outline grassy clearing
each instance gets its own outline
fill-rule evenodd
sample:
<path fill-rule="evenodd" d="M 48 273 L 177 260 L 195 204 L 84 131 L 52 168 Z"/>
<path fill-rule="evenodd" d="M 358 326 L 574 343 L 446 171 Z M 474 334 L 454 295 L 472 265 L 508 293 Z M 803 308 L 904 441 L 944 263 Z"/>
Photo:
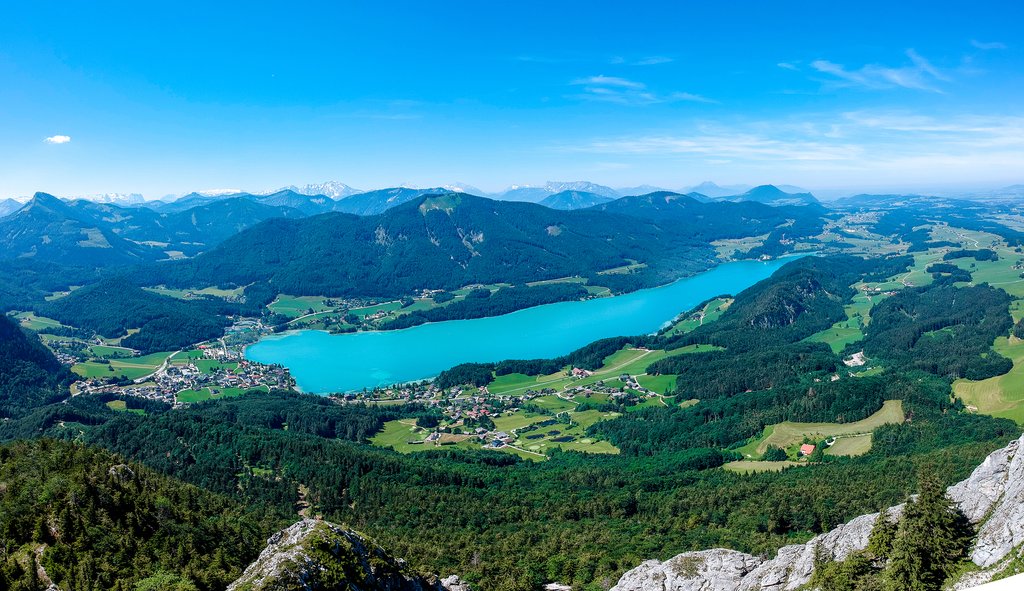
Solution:
<path fill-rule="evenodd" d="M 31 330 L 36 331 L 48 328 L 55 328 L 63 326 L 59 321 L 47 317 L 37 316 L 31 312 L 22 312 L 15 315 L 15 318 L 18 319 L 22 327 Z"/>
<path fill-rule="evenodd" d="M 195 359 L 193 362 L 197 369 L 201 372 L 207 374 L 212 374 L 217 371 L 233 371 L 238 368 L 238 362 L 225 362 L 215 359 L 203 359 Z"/>
<path fill-rule="evenodd" d="M 997 338 L 993 349 L 998 353 L 1011 359 L 1013 363 L 1012 369 L 1006 374 L 978 381 L 959 379 L 953 383 L 953 391 L 967 406 L 972 411 L 1013 420 L 1019 424 L 1024 424 L 1024 341 L 1012 336 Z"/>
<path fill-rule="evenodd" d="M 216 387 L 205 387 L 198 390 L 184 390 L 176 394 L 175 398 L 177 402 L 186 403 L 192 403 L 240 396 L 250 391 L 249 389 L 228 387 L 224 388 Z M 260 387 L 255 390 L 269 391 L 266 387 Z"/>
<path fill-rule="evenodd" d="M 236 299 L 242 296 L 245 288 L 241 287 L 230 289 L 223 289 L 215 287 L 195 288 L 173 289 L 162 286 L 143 288 L 147 291 L 174 298 L 185 300 L 205 296 L 209 296 L 227 299 Z"/>
<path fill-rule="evenodd" d="M 275 301 L 267 305 L 272 313 L 290 317 L 297 317 L 302 316 L 310 312 L 321 312 L 331 309 L 324 303 L 326 298 L 319 296 L 293 296 L 284 294 L 280 294 Z"/>
<path fill-rule="evenodd" d="M 646 263 L 638 262 L 635 261 L 630 264 L 600 271 L 596 274 L 601 275 L 626 274 L 647 267 Z"/>
<path fill-rule="evenodd" d="M 658 360 L 677 355 L 722 350 L 721 348 L 709 345 L 692 345 L 668 351 L 626 348 L 620 350 L 605 358 L 603 366 L 588 377 L 575 380 L 564 371 L 543 376 L 527 376 L 523 374 L 512 374 L 498 377 L 487 387 L 492 394 L 518 394 L 530 390 L 538 390 L 546 388 L 562 390 L 570 386 L 585 386 L 616 379 L 623 374 L 638 376 L 645 374 L 648 366 Z"/>
<path fill-rule="evenodd" d="M 748 237 L 737 239 L 727 239 L 717 240 L 711 243 L 716 250 L 718 258 L 725 260 L 744 255 L 753 249 L 762 246 L 768 237 L 768 233 L 763 235 Z"/>
<path fill-rule="evenodd" d="M 725 464 L 723 468 L 728 471 L 737 473 L 746 474 L 765 472 L 779 472 L 788 467 L 806 466 L 808 464 L 789 460 L 781 461 L 761 461 L 739 460 Z"/>
<path fill-rule="evenodd" d="M 638 383 L 645 388 L 660 394 L 665 394 L 675 389 L 677 376 L 673 375 L 643 375 L 637 377 Z"/>
<path fill-rule="evenodd" d="M 121 359 L 111 359 L 104 362 L 88 361 L 74 365 L 71 369 L 76 374 L 86 379 L 93 378 L 120 377 L 134 380 L 153 373 L 165 361 L 171 352 L 162 352 L 144 356 Z"/>
<path fill-rule="evenodd" d="M 127 412 L 135 414 L 144 415 L 147 413 L 142 409 L 128 409 L 125 400 L 113 400 L 106 403 L 106 406 L 112 410 L 118 412 Z"/>
<path fill-rule="evenodd" d="M 869 452 L 872 446 L 872 436 L 870 433 L 863 435 L 856 435 L 837 438 L 833 445 L 824 450 L 824 455 L 845 456 L 857 456 L 865 454 Z"/>
<path fill-rule="evenodd" d="M 133 350 L 128 348 L 105 345 L 91 345 L 86 350 L 87 354 L 98 359 L 105 359 L 131 356 L 134 352 Z"/>
<path fill-rule="evenodd" d="M 692 314 L 687 315 L 677 322 L 666 334 L 670 336 L 672 335 L 690 332 L 705 323 L 712 322 L 718 319 L 727 310 L 734 300 L 731 298 L 717 298 L 707 303 L 702 309 Z"/>
<path fill-rule="evenodd" d="M 736 450 L 746 457 L 762 456 L 770 445 L 785 449 L 801 444 L 805 438 L 817 441 L 831 437 L 866 434 L 885 424 L 901 423 L 904 419 L 901 400 L 884 401 L 881 409 L 865 419 L 850 423 L 801 423 L 789 421 L 766 427 L 761 437 Z"/>
<path fill-rule="evenodd" d="M 362 318 L 380 312 L 392 312 L 401 309 L 401 302 L 397 301 L 387 302 L 362 308 L 355 308 L 350 310 L 350 313 L 360 318 Z"/>
<path fill-rule="evenodd" d="M 577 277 L 566 277 L 562 278 L 529 282 L 525 284 L 530 287 L 566 283 L 576 283 L 585 284 L 588 282 L 587 278 L 575 276 Z"/>

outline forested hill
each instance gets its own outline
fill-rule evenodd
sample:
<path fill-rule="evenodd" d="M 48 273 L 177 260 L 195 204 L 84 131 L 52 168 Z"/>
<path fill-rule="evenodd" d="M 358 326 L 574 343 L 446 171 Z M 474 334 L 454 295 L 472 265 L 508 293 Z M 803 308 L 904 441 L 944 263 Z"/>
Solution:
<path fill-rule="evenodd" d="M 71 375 L 39 341 L 34 335 L 29 335 L 7 316 L 0 314 L 0 419 L 20 416 L 31 409 L 67 398 L 67 386 L 71 381 Z"/>
<path fill-rule="evenodd" d="M 825 209 L 819 205 L 794 206 L 790 205 L 776 207 L 753 201 L 727 202 L 711 202 L 701 201 L 693 195 L 686 195 L 670 192 L 655 192 L 644 195 L 625 197 L 590 208 L 595 210 L 659 221 L 679 232 L 698 239 L 713 240 L 767 234 L 777 230 L 793 237 L 814 235 L 821 231 Z"/>
<path fill-rule="evenodd" d="M 334 213 L 298 220 L 271 220 L 238 235 L 195 259 L 151 268 L 141 280 L 174 285 L 246 284 L 267 280 L 281 293 L 306 294 L 396 296 L 427 288 L 451 289 L 474 283 L 516 283 L 578 275 L 591 276 L 608 269 L 642 262 L 647 282 L 662 282 L 709 267 L 714 253 L 710 246 L 653 222 L 593 211 L 557 211 L 534 204 L 505 202 L 460 194 L 427 196 L 396 207 L 379 216 L 365 217 Z"/>
<path fill-rule="evenodd" d="M 51 583 L 64 590 L 135 589 L 144 590 L 221 591 L 257 556 L 266 536 L 285 522 L 271 512 L 250 509 L 241 503 L 158 474 L 137 464 L 128 464 L 114 454 L 72 443 L 44 440 L 0 445 L 0 544 L 0 589 L 32 591 L 44 590 Z"/>
<path fill-rule="evenodd" d="M 51 195 L 39 193 L 27 204 L 15 213 L 0 219 L 0 259 L 30 259 L 48 263 L 59 262 L 65 265 L 100 266 L 133 264 L 164 257 L 163 253 L 157 248 L 136 243 L 119 236 L 109 225 Z"/>

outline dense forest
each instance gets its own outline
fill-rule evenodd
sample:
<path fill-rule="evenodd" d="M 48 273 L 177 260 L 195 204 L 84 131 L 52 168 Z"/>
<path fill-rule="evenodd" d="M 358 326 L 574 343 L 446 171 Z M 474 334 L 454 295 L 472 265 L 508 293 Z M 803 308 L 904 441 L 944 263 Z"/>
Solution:
<path fill-rule="evenodd" d="M 334 213 L 296 220 L 273 219 L 243 232 L 194 259 L 151 266 L 134 279 L 142 285 L 247 285 L 253 282 L 272 282 L 281 293 L 338 296 L 404 296 L 426 288 L 453 290 L 468 284 L 519 283 L 584 274 L 641 261 L 648 265 L 643 272 L 652 286 L 709 267 L 714 256 L 706 244 L 675 234 L 652 223 L 592 211 L 561 212 L 532 204 L 502 202 L 463 195 L 427 196 L 395 207 L 378 216 L 364 217 Z"/>
<path fill-rule="evenodd" d="M 75 291 L 67 296 L 39 306 L 37 310 L 43 315 L 73 326 L 90 330 L 107 337 L 114 338 L 124 335 L 131 329 L 139 329 L 123 339 L 121 344 L 145 352 L 170 351 L 222 335 L 228 319 L 218 314 L 227 304 L 215 298 L 187 302 L 145 291 L 116 279 L 109 279 Z"/>
<path fill-rule="evenodd" d="M 503 287 L 494 292 L 484 289 L 472 291 L 463 300 L 441 307 L 404 314 L 383 324 L 380 329 L 401 329 L 429 322 L 478 318 L 505 314 L 530 307 L 564 301 L 578 300 L 586 297 L 589 293 L 584 286 L 578 283 L 558 283 L 534 286 L 519 286 Z"/>
<path fill-rule="evenodd" d="M 168 581 L 182 589 L 219 589 L 259 550 L 268 532 L 295 518 L 300 499 L 315 513 L 363 531 L 420 570 L 460 575 L 483 589 L 526 590 L 557 580 L 595 591 L 608 587 L 620 573 L 644 560 L 717 545 L 760 554 L 827 530 L 852 517 L 904 500 L 924 465 L 940 475 L 940 486 L 961 479 L 990 451 L 1020 433 L 1013 421 L 965 413 L 950 395 L 950 380 L 959 375 L 990 375 L 1006 363 L 990 349 L 995 337 L 1011 330 L 1006 294 L 987 286 L 958 288 L 944 282 L 904 290 L 876 305 L 862 347 L 884 367 L 880 375 L 831 381 L 842 360 L 827 347 L 804 339 L 842 319 L 857 280 L 882 280 L 905 271 L 909 257 L 868 260 L 842 256 L 800 258 L 740 294 L 720 319 L 688 332 L 603 339 L 559 358 L 463 365 L 443 373 L 437 384 L 488 383 L 495 375 L 552 373 L 568 366 L 598 368 L 609 355 L 628 345 L 665 349 L 703 343 L 724 349 L 664 358 L 647 371 L 679 375 L 674 400 L 700 399 L 699 405 L 638 409 L 589 427 L 588 435 L 612 441 L 623 453 L 605 456 L 556 451 L 539 464 L 498 452 L 443 449 L 407 455 L 365 444 L 388 420 L 429 418 L 434 411 L 417 404 L 377 407 L 287 392 L 257 393 L 173 410 L 157 402 L 130 401 L 139 414 L 112 412 L 105 396 L 80 396 L 58 404 L 45 392 L 63 392 L 59 379 L 39 397 L 21 398 L 11 420 L 0 422 L 0 440 L 48 437 L 77 443 L 19 443 L 0 449 L 0 476 L 24 471 L 33 490 L 54 490 L 31 503 L 22 500 L 28 488 L 7 487 L 0 495 L 5 511 L 0 517 L 4 584 L 32 585 L 31 553 L 46 544 L 39 560 L 50 577 L 78 588 L 110 588 Z M 808 468 L 745 476 L 715 469 L 739 455 L 732 450 L 772 424 L 787 420 L 852 422 L 876 412 L 885 400 L 900 400 L 910 421 L 877 428 L 871 452 L 857 458 L 825 456 Z M 223 313 L 236 303 L 176 301 L 112 281 L 53 301 L 52 315 L 81 314 L 95 330 L 127 327 L 110 309 L 147 312 L 154 297 L 161 315 L 168 301 L 181 304 L 180 314 Z M 7 318 L 3 354 L 32 360 L 40 368 L 56 363 L 50 354 Z M 102 528 L 87 528 L 61 511 L 73 497 Z M 484 303 L 499 292 L 466 299 Z M 138 542 L 124 549 L 117 540 L 137 538 Z M 0 379 L 17 379 L 6 368 L 3 364 Z M 915 335 L 908 346 L 898 335 Z"/>
<path fill-rule="evenodd" d="M 72 374 L 52 356 L 49 350 L 44 347 L 34 335 L 28 334 L 9 317 L 0 314 L 0 382 L 0 419 L 21 416 L 31 409 L 68 398 L 67 387 L 72 381 Z"/>
<path fill-rule="evenodd" d="M 259 551 L 267 534 L 288 521 L 265 505 L 246 506 L 237 501 L 174 480 L 95 447 L 43 439 L 0 446 L 0 554 L 0 589 L 35 591 L 47 587 L 37 568 L 42 566 L 47 577 L 60 588 L 81 591 L 152 589 L 184 591 L 219 591 L 238 576 Z"/>

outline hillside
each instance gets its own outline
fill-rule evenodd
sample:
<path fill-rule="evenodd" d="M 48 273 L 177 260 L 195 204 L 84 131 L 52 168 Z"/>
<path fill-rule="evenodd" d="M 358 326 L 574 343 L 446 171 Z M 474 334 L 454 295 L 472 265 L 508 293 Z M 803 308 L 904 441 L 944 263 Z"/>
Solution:
<path fill-rule="evenodd" d="M 722 199 L 733 201 L 751 201 L 775 206 L 786 205 L 810 205 L 819 204 L 818 200 L 810 193 L 789 193 L 773 185 L 762 185 L 753 188 L 741 194 L 722 197 Z"/>
<path fill-rule="evenodd" d="M 159 212 L 142 206 L 132 207 L 81 200 L 68 202 L 40 192 L 22 209 L 0 220 L 0 258 L 31 258 L 68 265 L 89 266 L 125 265 L 168 258 L 176 254 L 191 256 L 216 244 L 230 236 L 263 220 L 279 217 L 300 217 L 304 214 L 294 208 L 264 204 L 241 198 L 221 199 L 199 204 L 181 211 Z"/>
<path fill-rule="evenodd" d="M 539 204 L 553 209 L 566 210 L 572 210 L 583 209 L 612 201 L 612 197 L 581 191 L 564 191 L 562 192 L 553 194 L 539 202 Z"/>
<path fill-rule="evenodd" d="M 334 213 L 298 220 L 271 220 L 244 232 L 195 259 L 150 268 L 139 280 L 174 285 L 247 284 L 257 281 L 270 281 L 280 293 L 391 296 L 409 294 L 425 288 L 453 289 L 472 283 L 524 282 L 578 275 L 595 276 L 598 271 L 640 263 L 647 265 L 637 277 L 648 286 L 708 267 L 713 257 L 709 247 L 658 224 L 594 211 L 562 212 L 531 204 L 496 201 L 462 194 L 427 196 L 393 208 L 378 216 L 364 217 Z"/>
<path fill-rule="evenodd" d="M 351 589 L 370 591 L 461 591 L 457 576 L 449 578 L 450 587 L 433 577 L 425 577 L 414 572 L 402 561 L 391 557 L 380 547 L 356 533 L 328 522 L 305 519 L 273 535 L 257 560 L 247 567 L 242 576 L 228 586 L 228 591 L 284 591 L 294 589 L 316 589 L 322 591 L 345 591 Z"/>
<path fill-rule="evenodd" d="M 23 205 L 22 203 L 13 199 L 8 198 L 6 199 L 0 200 L 0 217 L 6 216 L 20 209 Z"/>
<path fill-rule="evenodd" d="M 221 335 L 228 320 L 216 313 L 220 303 L 210 300 L 184 301 L 152 293 L 124 283 L 121 279 L 109 279 L 77 290 L 67 296 L 38 306 L 40 313 L 69 325 L 89 330 L 111 339 L 127 335 L 120 344 L 145 352 L 170 351 Z"/>
<path fill-rule="evenodd" d="M 449 193 L 446 189 L 438 188 L 417 189 L 401 187 L 376 190 L 352 195 L 335 203 L 331 211 L 335 211 L 363 216 L 377 215 L 399 205 L 418 199 L 424 195 Z"/>
<path fill-rule="evenodd" d="M 88 212 L 84 212 L 57 198 L 43 193 L 37 193 L 31 201 L 15 213 L 0 219 L 0 259 L 31 258 L 68 265 L 98 266 L 127 265 L 166 257 L 157 247 L 143 245 L 126 239 L 114 232 L 111 226 Z"/>
<path fill-rule="evenodd" d="M 243 567 L 256 556 L 264 536 L 280 522 L 269 514 L 252 511 L 236 501 L 172 479 L 98 449 L 51 439 L 0 445 L 0 542 L 6 551 L 0 555 L 0 589 L 39 590 L 47 587 L 65 590 L 96 589 L 170 589 L 200 591 L 220 591 L 241 574 Z"/>
<path fill-rule="evenodd" d="M 818 207 L 800 207 L 786 206 L 774 207 L 753 201 L 731 202 L 705 202 L 693 195 L 685 195 L 669 192 L 656 192 L 644 195 L 624 197 L 592 208 L 594 210 L 637 217 L 659 222 L 675 231 L 700 240 L 714 240 L 775 233 L 780 237 L 812 236 L 820 233 L 823 223 L 824 208 Z"/>
<path fill-rule="evenodd" d="M 39 342 L 38 338 L 27 333 L 10 318 L 0 314 L 0 418 L 21 416 L 31 409 L 67 398 L 67 386 L 71 381 L 72 377 L 65 367 L 60 364 L 50 351 Z"/>
<path fill-rule="evenodd" d="M 650 560 L 624 574 L 611 591 L 674 591 L 695 589 L 721 591 L 756 591 L 779 588 L 878 589 L 886 578 L 892 589 L 938 589 L 949 575 L 961 590 L 1018 573 L 1020 561 L 1024 554 L 1024 521 L 1020 520 L 1024 494 L 1024 436 L 989 455 L 968 478 L 944 490 L 928 491 L 927 486 L 919 499 L 877 513 L 862 515 L 806 542 L 781 548 L 774 558 L 768 559 L 721 548 L 679 554 L 665 561 Z M 966 534 L 972 539 L 956 540 L 949 528 L 959 520 L 968 521 L 978 532 Z M 913 535 L 919 527 L 926 536 L 949 536 L 954 543 L 939 547 L 927 539 L 914 541 Z M 899 574 L 902 563 L 909 563 L 908 573 Z M 926 502 L 935 507 L 935 513 L 926 514 Z M 958 563 L 966 558 L 971 564 L 966 568 Z M 944 494 L 948 501 L 935 497 Z"/>

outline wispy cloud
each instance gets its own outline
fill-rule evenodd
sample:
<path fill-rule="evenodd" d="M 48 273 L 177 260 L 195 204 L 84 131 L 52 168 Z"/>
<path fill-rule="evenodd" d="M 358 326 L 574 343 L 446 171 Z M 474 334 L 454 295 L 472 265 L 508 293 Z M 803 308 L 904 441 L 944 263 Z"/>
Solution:
<path fill-rule="evenodd" d="M 1024 170 L 1024 115 L 967 115 L 938 118 L 904 112 L 857 111 L 844 113 L 802 116 L 800 121 L 792 119 L 741 122 L 728 124 L 705 121 L 674 133 L 657 133 L 598 138 L 578 144 L 553 146 L 557 152 L 594 154 L 605 160 L 648 162 L 658 158 L 672 159 L 682 165 L 729 164 L 740 171 L 762 170 L 815 176 L 826 182 L 841 180 L 858 183 L 869 181 L 961 181 L 963 177 L 1005 176 L 1006 169 Z"/>
<path fill-rule="evenodd" d="M 65 144 L 71 142 L 71 137 L 67 135 L 53 135 L 55 136 L 46 137 L 43 141 L 50 144 Z"/>
<path fill-rule="evenodd" d="M 628 59 L 621 56 L 617 56 L 610 59 L 609 63 L 613 65 L 642 66 L 650 66 L 664 64 L 673 62 L 675 59 L 667 56 L 648 56 L 635 59 Z"/>
<path fill-rule="evenodd" d="M 786 62 L 780 62 L 776 64 L 780 68 L 795 71 L 799 71 L 799 67 L 792 63 Z"/>
<path fill-rule="evenodd" d="M 679 102 L 715 103 L 712 99 L 696 94 L 687 92 L 657 93 L 649 90 L 644 83 L 620 77 L 599 75 L 573 80 L 569 85 L 581 87 L 581 92 L 570 97 L 582 100 L 608 102 L 626 105 L 648 105 Z"/>
<path fill-rule="evenodd" d="M 978 49 L 985 50 L 991 50 L 1006 49 L 1007 47 L 1004 43 L 1000 42 L 984 42 L 976 40 L 972 40 L 971 45 Z"/>
<path fill-rule="evenodd" d="M 897 67 L 892 67 L 875 64 L 868 64 L 856 69 L 849 69 L 844 65 L 825 60 L 815 60 L 810 64 L 818 72 L 833 76 L 832 85 L 851 86 L 869 89 L 881 89 L 904 88 L 932 92 L 943 93 L 936 83 L 948 81 L 949 77 L 913 49 L 908 49 L 906 54 L 911 63 Z"/>
<path fill-rule="evenodd" d="M 636 89 L 641 89 L 646 86 L 642 83 L 619 77 L 606 76 L 602 75 L 588 77 L 577 79 L 570 83 L 574 85 L 603 86 Z"/>

